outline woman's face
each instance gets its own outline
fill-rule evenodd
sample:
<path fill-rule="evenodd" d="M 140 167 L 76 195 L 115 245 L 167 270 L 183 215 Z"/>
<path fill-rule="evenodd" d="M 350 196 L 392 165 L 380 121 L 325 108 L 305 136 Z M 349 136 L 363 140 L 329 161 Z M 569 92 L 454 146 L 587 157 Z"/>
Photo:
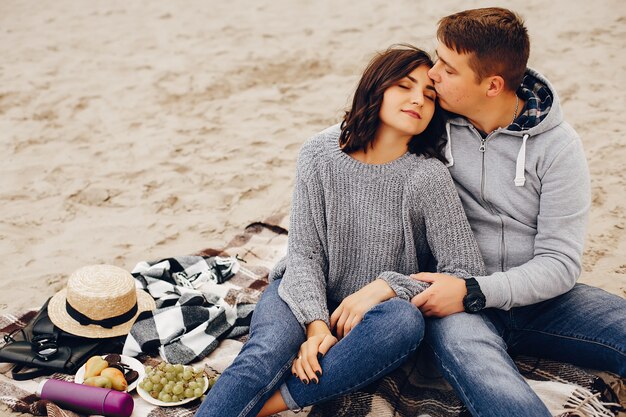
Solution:
<path fill-rule="evenodd" d="M 415 135 L 422 133 L 432 119 L 435 109 L 436 92 L 432 81 L 428 75 L 429 66 L 423 65 L 415 69 L 405 77 L 399 80 L 385 90 L 379 114 L 380 122 L 380 128 L 396 133 L 400 136 L 410 138 Z"/>

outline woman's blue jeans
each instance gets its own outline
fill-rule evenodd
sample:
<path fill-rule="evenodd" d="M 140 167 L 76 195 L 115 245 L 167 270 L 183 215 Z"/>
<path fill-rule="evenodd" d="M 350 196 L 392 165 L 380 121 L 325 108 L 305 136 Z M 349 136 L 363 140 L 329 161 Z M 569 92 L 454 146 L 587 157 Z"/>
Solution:
<path fill-rule="evenodd" d="M 235 360 L 219 378 L 196 413 L 196 417 L 233 417 L 256 416 L 269 397 L 279 388 L 285 402 L 292 410 L 325 401 L 358 389 L 380 378 L 400 366 L 417 348 L 424 334 L 424 320 L 418 309 L 409 302 L 395 298 L 379 304 L 366 313 L 362 321 L 345 337 L 332 347 L 320 361 L 323 373 L 318 384 L 310 382 L 307 386 L 291 374 L 292 362 L 305 338 L 305 333 L 288 306 L 278 295 L 279 279 L 268 286 L 254 311 L 250 329 L 250 337 Z"/>

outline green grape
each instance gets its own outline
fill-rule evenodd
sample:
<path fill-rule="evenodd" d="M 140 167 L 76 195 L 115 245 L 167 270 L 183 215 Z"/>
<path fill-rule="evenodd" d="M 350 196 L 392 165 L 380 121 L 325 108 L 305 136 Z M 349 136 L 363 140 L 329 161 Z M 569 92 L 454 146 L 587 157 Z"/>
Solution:
<path fill-rule="evenodd" d="M 186 398 L 192 398 L 194 397 L 194 393 L 192 389 L 188 388 L 186 388 L 184 394 Z"/>
<path fill-rule="evenodd" d="M 155 384 L 159 383 L 160 381 L 160 377 L 157 375 L 152 375 L 150 378 L 151 381 Z"/>
<path fill-rule="evenodd" d="M 139 381 L 138 387 L 142 389 L 144 388 L 144 384 L 142 380 L 140 383 Z"/>
<path fill-rule="evenodd" d="M 162 392 L 164 393 L 171 394 L 172 392 L 172 386 L 168 384 L 164 386 Z"/>
<path fill-rule="evenodd" d="M 157 367 L 159 370 L 163 370 L 164 369 L 166 364 L 164 363 L 166 362 L 160 362 Z"/>
<path fill-rule="evenodd" d="M 166 378 L 171 381 L 172 380 L 176 377 L 176 375 L 175 373 L 171 371 L 167 371 L 165 374 L 165 378 Z"/>
<path fill-rule="evenodd" d="M 165 394 L 166 393 L 160 392 L 158 395 L 158 400 L 160 401 L 164 401 L 163 399 Z"/>
<path fill-rule="evenodd" d="M 183 374 L 183 379 L 187 381 L 191 380 L 193 377 L 193 376 L 192 372 L 186 370 Z"/>
<path fill-rule="evenodd" d="M 174 368 L 173 364 L 167 363 L 164 368 L 166 372 L 172 372 Z"/>
<path fill-rule="evenodd" d="M 195 381 L 200 387 L 204 386 L 204 379 L 203 377 L 199 377 L 195 379 Z"/>
<path fill-rule="evenodd" d="M 200 397 L 203 393 L 202 389 L 198 388 L 197 388 L 195 389 L 194 390 L 194 397 Z"/>
<path fill-rule="evenodd" d="M 174 368 L 177 373 L 179 373 L 183 371 L 184 370 L 184 366 L 181 364 L 177 364 L 173 366 L 175 367 Z"/>
<path fill-rule="evenodd" d="M 162 401 L 165 402 L 171 402 L 172 400 L 172 396 L 170 394 L 164 393 L 162 396 Z"/>
<path fill-rule="evenodd" d="M 167 385 L 168 381 L 165 377 L 162 377 L 159 382 L 160 382 L 160 384 L 164 386 Z"/>
<path fill-rule="evenodd" d="M 180 400 L 179 396 L 175 395 L 172 395 L 171 398 L 172 402 L 176 402 L 180 401 Z"/>
<path fill-rule="evenodd" d="M 148 392 L 152 391 L 153 387 L 153 382 L 152 384 L 151 380 L 148 380 L 144 382 L 144 384 L 143 389 Z"/>
<path fill-rule="evenodd" d="M 191 389 L 194 389 L 199 388 L 198 384 L 194 381 L 192 381 L 188 383 L 188 387 Z"/>
<path fill-rule="evenodd" d="M 151 371 L 152 373 L 153 367 L 149 365 L 145 367 L 145 371 L 148 375 Z"/>
<path fill-rule="evenodd" d="M 153 390 L 159 392 L 162 390 L 163 386 L 159 383 L 153 385 Z"/>
<path fill-rule="evenodd" d="M 184 392 L 184 388 L 181 383 L 181 385 L 176 384 L 172 389 L 172 391 L 175 395 L 179 395 L 183 393 Z"/>
<path fill-rule="evenodd" d="M 156 375 L 160 377 L 158 378 L 163 378 L 165 376 L 165 372 L 161 370 L 157 370 L 159 371 L 156 371 Z"/>

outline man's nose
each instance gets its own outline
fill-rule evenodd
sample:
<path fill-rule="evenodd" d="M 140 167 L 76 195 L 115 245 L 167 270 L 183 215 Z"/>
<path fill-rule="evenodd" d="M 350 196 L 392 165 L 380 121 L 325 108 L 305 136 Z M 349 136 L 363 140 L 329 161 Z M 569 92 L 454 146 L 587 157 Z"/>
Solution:
<path fill-rule="evenodd" d="M 440 80 L 439 74 L 437 69 L 438 63 L 434 63 L 436 64 L 431 68 L 428 70 L 427 75 L 435 82 L 439 82 Z"/>

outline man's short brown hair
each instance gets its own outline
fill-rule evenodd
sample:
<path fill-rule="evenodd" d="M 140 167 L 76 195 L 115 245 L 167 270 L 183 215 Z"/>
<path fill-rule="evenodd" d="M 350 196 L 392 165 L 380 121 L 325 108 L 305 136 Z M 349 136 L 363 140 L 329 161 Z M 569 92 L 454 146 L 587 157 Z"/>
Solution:
<path fill-rule="evenodd" d="M 470 54 L 469 66 L 475 72 L 478 83 L 487 76 L 496 75 L 502 76 L 505 82 L 505 87 L 509 90 L 516 91 L 523 78 L 529 56 L 530 44 L 528 33 L 523 21 L 519 15 L 507 9 L 493 7 L 467 10 L 442 18 L 439 22 L 437 37 L 446 47 L 462 54 Z"/>

